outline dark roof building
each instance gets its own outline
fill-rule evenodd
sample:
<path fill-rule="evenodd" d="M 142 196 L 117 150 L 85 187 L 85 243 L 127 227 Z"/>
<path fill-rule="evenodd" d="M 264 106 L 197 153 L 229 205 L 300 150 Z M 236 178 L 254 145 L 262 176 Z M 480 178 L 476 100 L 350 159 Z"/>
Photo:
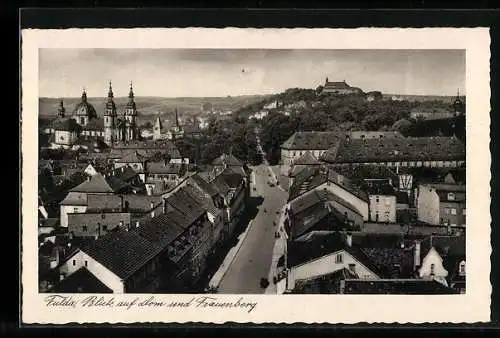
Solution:
<path fill-rule="evenodd" d="M 409 137 L 407 138 L 394 138 L 366 139 L 362 140 L 358 139 L 343 139 L 339 147 L 333 147 L 325 152 L 320 159 L 328 163 L 341 163 L 346 164 L 353 163 L 370 163 L 422 161 L 465 161 L 465 146 L 457 137 Z"/>
<path fill-rule="evenodd" d="M 110 232 L 85 246 L 81 250 L 97 261 L 119 277 L 124 280 L 128 278 L 161 252 L 163 248 L 139 235 L 136 231 L 119 230 L 115 232 Z"/>
<path fill-rule="evenodd" d="M 112 291 L 95 276 L 89 271 L 84 267 L 82 267 L 55 285 L 49 292 L 56 293 L 112 293 Z"/>
<path fill-rule="evenodd" d="M 337 145 L 343 137 L 342 133 L 336 131 L 332 132 L 303 131 L 296 132 L 280 146 L 281 148 L 287 150 L 326 150 L 331 148 Z"/>

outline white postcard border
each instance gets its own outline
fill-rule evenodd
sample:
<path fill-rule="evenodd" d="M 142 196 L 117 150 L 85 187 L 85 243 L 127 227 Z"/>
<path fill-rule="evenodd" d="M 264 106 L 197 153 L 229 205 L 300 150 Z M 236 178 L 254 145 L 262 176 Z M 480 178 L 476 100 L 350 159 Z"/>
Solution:
<path fill-rule="evenodd" d="M 486 322 L 490 320 L 490 253 L 490 153 L 489 149 L 490 99 L 489 73 L 490 43 L 488 28 L 433 28 L 413 29 L 399 28 L 319 29 L 240 29 L 234 28 L 218 29 L 190 28 L 186 29 L 96 29 L 22 30 L 22 110 L 21 114 L 22 136 L 22 322 L 28 324 L 103 323 L 140 323 L 151 322 L 174 323 L 196 322 L 215 323 L 235 322 L 272 323 L 406 323 L 444 322 L 457 323 Z M 152 295 L 156 301 L 189 301 L 192 297 L 213 296 L 220 301 L 235 302 L 241 298 L 243 302 L 257 302 L 253 312 L 240 308 L 204 308 L 193 306 L 185 308 L 154 307 L 150 306 L 123 308 L 67 306 L 47 307 L 44 300 L 47 295 L 38 293 L 37 262 L 37 161 L 38 143 L 37 130 L 38 94 L 38 48 L 231 48 L 296 49 L 466 49 L 467 141 L 467 293 L 463 295 L 410 296 L 398 295 L 291 295 L 281 296 L 257 295 Z M 138 298 L 145 299 L 145 295 L 113 295 L 121 300 Z M 74 300 L 83 299 L 89 295 L 73 295 Z"/>

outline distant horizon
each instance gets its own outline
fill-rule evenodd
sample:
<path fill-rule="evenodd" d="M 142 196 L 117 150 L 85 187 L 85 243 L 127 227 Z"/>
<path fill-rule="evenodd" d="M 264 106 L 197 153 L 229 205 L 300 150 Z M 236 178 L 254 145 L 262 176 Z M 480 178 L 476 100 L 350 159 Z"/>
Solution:
<path fill-rule="evenodd" d="M 112 82 L 114 94 L 120 97 L 128 95 L 130 83 L 132 82 L 136 96 L 175 98 L 184 97 L 220 97 L 250 95 L 270 95 L 279 93 L 291 88 L 305 88 L 314 89 L 324 84 L 327 77 L 331 81 L 345 81 L 351 86 L 360 88 L 365 92 L 378 91 L 395 95 L 453 96 L 459 91 L 465 94 L 465 50 L 346 50 L 304 49 L 104 49 L 39 49 L 39 97 L 79 97 L 84 87 L 90 96 L 96 97 L 107 96 L 109 80 Z"/>

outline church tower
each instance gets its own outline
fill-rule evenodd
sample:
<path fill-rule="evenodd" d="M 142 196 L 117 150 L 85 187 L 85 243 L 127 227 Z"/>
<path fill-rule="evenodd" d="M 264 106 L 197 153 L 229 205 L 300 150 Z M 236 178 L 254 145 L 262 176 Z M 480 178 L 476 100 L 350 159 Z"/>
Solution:
<path fill-rule="evenodd" d="M 125 141 L 133 141 L 137 139 L 138 135 L 136 121 L 137 114 L 136 103 L 135 105 L 132 83 L 130 83 L 129 100 L 125 107 L 124 113 L 125 123 Z"/>
<path fill-rule="evenodd" d="M 58 117 L 60 118 L 64 118 L 65 116 L 65 108 L 63 104 L 63 100 L 61 98 L 60 103 L 58 109 Z"/>
<path fill-rule="evenodd" d="M 104 116 L 104 140 L 107 145 L 112 145 L 115 140 L 115 130 L 116 110 L 116 106 L 114 102 L 114 98 L 111 81 L 110 80 L 109 87 L 108 96 Z"/>
<path fill-rule="evenodd" d="M 453 104 L 454 111 L 456 116 L 459 116 L 465 113 L 464 110 L 464 105 L 460 98 L 459 92 L 457 89 L 457 95 Z"/>

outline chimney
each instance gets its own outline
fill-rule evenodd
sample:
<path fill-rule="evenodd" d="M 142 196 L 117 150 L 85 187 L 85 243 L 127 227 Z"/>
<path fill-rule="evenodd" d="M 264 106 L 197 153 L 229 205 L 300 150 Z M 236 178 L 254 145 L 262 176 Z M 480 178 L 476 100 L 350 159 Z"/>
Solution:
<path fill-rule="evenodd" d="M 123 165 L 121 168 L 121 172 L 124 172 L 125 167 Z"/>
<path fill-rule="evenodd" d="M 415 241 L 414 252 L 414 268 L 417 269 L 421 264 L 420 260 L 421 254 L 421 245 L 420 241 Z"/>
<path fill-rule="evenodd" d="M 138 221 L 136 221 L 136 227 L 137 229 L 140 225 L 140 222 Z"/>
<path fill-rule="evenodd" d="M 348 247 L 352 247 L 352 235 L 351 233 L 347 233 L 346 236 L 346 243 Z"/>
<path fill-rule="evenodd" d="M 89 175 L 87 175 L 87 181 L 90 182 L 91 178 L 91 176 Z"/>

